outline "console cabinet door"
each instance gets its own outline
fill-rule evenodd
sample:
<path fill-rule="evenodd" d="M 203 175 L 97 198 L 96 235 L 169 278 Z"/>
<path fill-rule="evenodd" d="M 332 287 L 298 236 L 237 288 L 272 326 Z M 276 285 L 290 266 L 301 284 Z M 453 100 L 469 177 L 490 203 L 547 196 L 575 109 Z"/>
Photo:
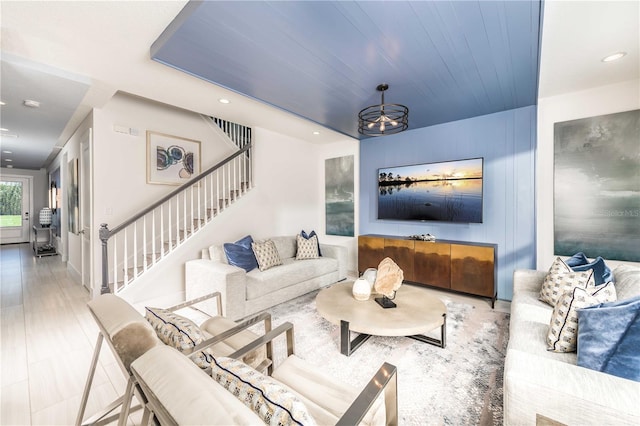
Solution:
<path fill-rule="evenodd" d="M 394 239 L 384 239 L 384 256 L 389 258 L 394 261 L 403 272 L 404 280 L 411 281 L 415 281 L 414 274 L 414 240 Z"/>
<path fill-rule="evenodd" d="M 449 289 L 451 280 L 451 245 L 446 243 L 415 241 L 414 277 L 416 282 L 438 287 Z"/>
<path fill-rule="evenodd" d="M 493 247 L 488 247 L 464 245 L 451 244 L 451 289 L 473 294 L 494 298 L 494 285 L 495 257 L 495 251 Z"/>
<path fill-rule="evenodd" d="M 383 260 L 385 256 L 384 249 L 385 239 L 380 237 L 366 236 L 358 236 L 358 269 L 361 274 L 368 268 L 378 268 L 379 263 Z"/>

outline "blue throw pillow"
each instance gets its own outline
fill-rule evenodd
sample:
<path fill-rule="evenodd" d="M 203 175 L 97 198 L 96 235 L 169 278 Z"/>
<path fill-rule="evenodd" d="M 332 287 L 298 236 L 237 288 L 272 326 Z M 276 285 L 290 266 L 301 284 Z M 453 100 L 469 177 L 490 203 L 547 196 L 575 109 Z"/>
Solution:
<path fill-rule="evenodd" d="M 223 246 L 229 264 L 245 269 L 248 272 L 258 267 L 258 263 L 251 246 L 253 240 L 251 236 L 247 236 L 233 243 L 225 243 Z"/>
<path fill-rule="evenodd" d="M 594 274 L 595 285 L 600 285 L 610 281 L 612 281 L 612 273 L 609 267 L 606 266 L 603 258 L 599 256 L 592 262 L 589 261 L 584 253 L 578 252 L 564 262 L 574 271 L 579 272 L 586 271 L 593 268 Z"/>
<path fill-rule="evenodd" d="M 629 299 L 604 303 L 578 310 L 577 365 L 632 380 L 640 382 L 640 296 Z"/>
<path fill-rule="evenodd" d="M 321 256 L 322 256 L 322 254 L 320 248 L 319 237 L 317 237 L 317 235 L 313 229 L 310 234 L 306 235 L 308 234 L 303 230 L 302 230 L 300 235 L 304 238 L 307 239 L 309 239 L 313 237 L 314 236 L 316 236 L 318 241 L 318 255 Z"/>

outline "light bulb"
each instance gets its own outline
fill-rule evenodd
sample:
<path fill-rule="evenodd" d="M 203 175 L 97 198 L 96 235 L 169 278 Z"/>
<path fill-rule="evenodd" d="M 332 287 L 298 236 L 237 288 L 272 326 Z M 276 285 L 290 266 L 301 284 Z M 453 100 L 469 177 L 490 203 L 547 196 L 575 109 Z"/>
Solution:
<path fill-rule="evenodd" d="M 375 122 L 371 122 L 366 126 L 370 129 L 374 126 Z"/>
<path fill-rule="evenodd" d="M 383 133 L 385 130 L 385 124 L 384 120 L 381 120 L 380 128 L 380 132 Z"/>

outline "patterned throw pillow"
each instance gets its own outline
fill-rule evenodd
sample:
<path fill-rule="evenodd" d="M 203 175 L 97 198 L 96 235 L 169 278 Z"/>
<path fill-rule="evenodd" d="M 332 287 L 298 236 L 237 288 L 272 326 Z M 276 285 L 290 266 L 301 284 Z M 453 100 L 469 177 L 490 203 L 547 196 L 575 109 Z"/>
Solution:
<path fill-rule="evenodd" d="M 264 240 L 266 241 L 253 242 L 251 246 L 257 260 L 259 269 L 263 271 L 275 266 L 283 264 L 281 260 L 274 242 L 271 240 Z"/>
<path fill-rule="evenodd" d="M 319 258 L 318 245 L 317 240 L 317 236 L 314 236 L 308 239 L 306 239 L 299 234 L 297 237 L 297 247 L 296 260 L 308 259 L 312 259 Z"/>
<path fill-rule="evenodd" d="M 321 258 L 322 257 L 322 253 L 320 247 L 319 238 L 314 230 L 312 230 L 308 235 L 303 229 L 300 234 L 303 238 L 308 239 L 314 236 L 316 236 L 318 244 L 318 254 Z"/>
<path fill-rule="evenodd" d="M 147 320 L 155 330 L 157 335 L 162 342 L 177 349 L 181 352 L 190 353 L 193 348 L 204 341 L 205 337 L 201 329 L 191 320 L 166 309 L 145 307 L 146 311 L 145 316 Z M 207 368 L 213 359 L 213 354 L 207 349 L 191 356 L 192 360 L 201 368 Z"/>
<path fill-rule="evenodd" d="M 553 307 L 556 306 L 558 300 L 565 292 L 577 287 L 585 288 L 589 285 L 594 286 L 593 270 L 575 272 L 559 257 L 554 261 L 545 278 L 540 291 L 539 299 Z"/>
<path fill-rule="evenodd" d="M 273 379 L 257 371 L 240 361 L 235 359 L 224 357 L 217 357 L 211 365 L 211 377 L 218 382 L 247 406 L 253 410 L 267 425 L 303 425 L 308 426 L 316 424 L 303 402 L 290 390 Z"/>
<path fill-rule="evenodd" d="M 567 291 L 559 298 L 558 302 L 554 308 L 547 337 L 548 350 L 556 352 L 571 352 L 576 351 L 577 346 L 578 326 L 578 316 L 577 309 L 585 308 L 591 306 L 601 303 L 615 301 L 616 297 L 615 287 L 612 282 L 597 287 L 593 286 L 585 288 L 576 287 L 571 290 Z"/>

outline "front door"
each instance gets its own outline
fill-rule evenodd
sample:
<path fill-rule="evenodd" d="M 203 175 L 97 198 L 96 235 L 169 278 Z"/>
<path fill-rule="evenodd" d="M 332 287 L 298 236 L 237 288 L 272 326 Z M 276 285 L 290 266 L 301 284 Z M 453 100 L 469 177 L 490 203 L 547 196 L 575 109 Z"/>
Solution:
<path fill-rule="evenodd" d="M 32 223 L 30 216 L 32 195 L 31 191 L 32 185 L 32 177 L 20 176 L 2 175 L 0 178 L 0 244 L 29 242 Z"/>

